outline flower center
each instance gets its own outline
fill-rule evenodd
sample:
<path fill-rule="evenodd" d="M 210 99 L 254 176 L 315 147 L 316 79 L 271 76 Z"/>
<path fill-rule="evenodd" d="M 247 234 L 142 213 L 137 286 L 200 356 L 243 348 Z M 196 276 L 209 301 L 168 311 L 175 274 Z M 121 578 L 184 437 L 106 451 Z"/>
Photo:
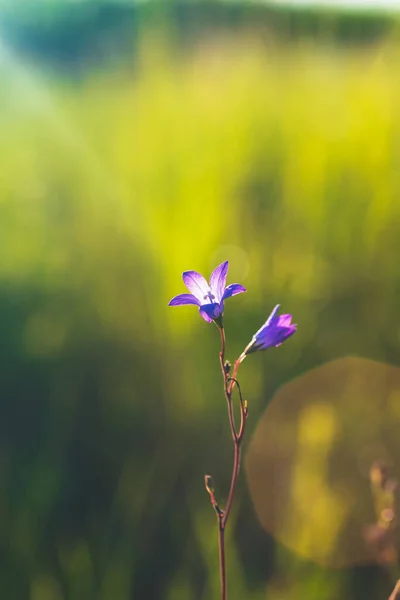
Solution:
<path fill-rule="evenodd" d="M 204 300 L 209 300 L 211 304 L 215 300 L 215 296 L 213 295 L 211 291 L 210 291 L 204 296 Z"/>

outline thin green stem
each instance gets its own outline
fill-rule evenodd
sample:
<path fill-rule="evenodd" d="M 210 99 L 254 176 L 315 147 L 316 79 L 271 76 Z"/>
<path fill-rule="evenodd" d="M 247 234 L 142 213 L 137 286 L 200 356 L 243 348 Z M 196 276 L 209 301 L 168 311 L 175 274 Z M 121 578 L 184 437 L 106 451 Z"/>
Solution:
<path fill-rule="evenodd" d="M 221 349 L 219 355 L 224 387 L 224 393 L 227 403 L 229 423 L 234 446 L 234 458 L 232 474 L 226 507 L 224 511 L 220 509 L 215 498 L 214 491 L 211 486 L 209 475 L 205 478 L 206 488 L 210 496 L 211 501 L 217 515 L 219 528 L 219 555 L 220 569 L 221 591 L 221 600 L 227 600 L 227 585 L 225 551 L 225 531 L 231 510 L 240 468 L 241 448 L 247 416 L 247 405 L 243 400 L 239 384 L 236 378 L 238 369 L 241 361 L 240 358 L 234 363 L 232 377 L 229 377 L 229 369 L 225 363 L 225 356 L 226 342 L 224 329 L 222 325 L 219 328 L 221 339 Z M 240 428 L 238 432 L 236 428 L 232 400 L 232 393 L 235 385 L 238 387 L 240 399 Z"/>

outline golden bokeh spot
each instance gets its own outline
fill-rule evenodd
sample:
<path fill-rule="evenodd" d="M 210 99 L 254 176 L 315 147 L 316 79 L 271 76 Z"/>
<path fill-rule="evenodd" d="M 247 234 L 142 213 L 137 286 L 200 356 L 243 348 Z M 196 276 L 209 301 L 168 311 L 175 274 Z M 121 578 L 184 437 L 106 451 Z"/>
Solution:
<path fill-rule="evenodd" d="M 378 560 L 374 550 L 366 543 L 365 529 L 377 522 L 378 517 L 371 488 L 370 471 L 373 461 L 382 461 L 389 466 L 392 476 L 398 480 L 400 476 L 400 413 L 396 402 L 400 395 L 400 368 L 361 358 L 349 357 L 333 361 L 313 370 L 287 384 L 275 395 L 261 419 L 251 442 L 246 459 L 246 468 L 250 490 L 257 514 L 264 528 L 270 532 L 282 543 L 303 557 L 327 566 L 346 566 L 352 564 L 369 563 Z"/>

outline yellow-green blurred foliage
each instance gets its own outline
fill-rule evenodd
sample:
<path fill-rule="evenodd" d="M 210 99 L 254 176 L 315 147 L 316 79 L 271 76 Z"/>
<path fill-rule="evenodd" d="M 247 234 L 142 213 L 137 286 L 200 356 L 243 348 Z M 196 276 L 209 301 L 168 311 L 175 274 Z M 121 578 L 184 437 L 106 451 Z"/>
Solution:
<path fill-rule="evenodd" d="M 252 36 L 210 37 L 180 55 L 158 30 L 142 34 L 136 66 L 89 73 L 74 82 L 32 66 L 4 42 L 0 47 L 1 80 L 0 99 L 0 489 L 0 597 L 9 599 L 202 599 L 218 597 L 216 522 L 203 486 L 203 473 L 212 472 L 219 498 L 225 498 L 231 467 L 231 445 L 219 373 L 217 331 L 199 318 L 194 308 L 167 308 L 169 297 L 184 291 L 179 274 L 187 268 L 209 273 L 221 260 L 230 259 L 229 282 L 240 281 L 249 292 L 225 303 L 229 357 L 235 358 L 278 301 L 299 325 L 297 335 L 276 351 L 250 357 L 242 366 L 242 385 L 250 405 L 249 436 L 254 429 L 274 389 L 294 376 L 329 359 L 351 353 L 396 363 L 399 357 L 400 229 L 400 53 L 395 41 L 362 51 L 296 42 L 289 46 L 272 43 L 266 48 Z M 257 521 L 242 477 L 228 537 L 230 600 L 297 598 L 384 598 L 391 586 L 379 571 L 363 571 L 360 583 L 353 573 L 325 571 L 273 546 Z"/>

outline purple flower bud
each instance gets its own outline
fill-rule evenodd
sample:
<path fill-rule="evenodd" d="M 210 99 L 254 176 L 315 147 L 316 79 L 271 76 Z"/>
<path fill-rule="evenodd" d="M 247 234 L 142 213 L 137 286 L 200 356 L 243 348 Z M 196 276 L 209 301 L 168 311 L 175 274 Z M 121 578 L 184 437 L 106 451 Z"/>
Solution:
<path fill-rule="evenodd" d="M 249 354 L 258 350 L 264 350 L 268 348 L 281 345 L 285 340 L 296 332 L 297 326 L 296 324 L 292 324 L 292 315 L 288 314 L 276 316 L 281 305 L 277 305 L 273 310 L 270 316 L 264 324 L 256 333 L 240 357 L 242 361 L 248 353 Z"/>

